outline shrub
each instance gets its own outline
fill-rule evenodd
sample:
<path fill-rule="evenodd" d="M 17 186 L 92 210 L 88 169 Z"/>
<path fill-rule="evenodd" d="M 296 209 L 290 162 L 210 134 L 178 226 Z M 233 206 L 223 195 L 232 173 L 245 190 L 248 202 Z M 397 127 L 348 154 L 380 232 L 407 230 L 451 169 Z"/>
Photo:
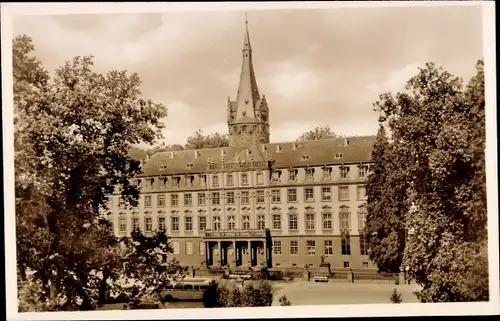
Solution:
<path fill-rule="evenodd" d="M 390 298 L 391 302 L 394 303 L 402 303 L 402 301 L 401 294 L 396 291 L 398 290 L 394 289 Z"/>
<path fill-rule="evenodd" d="M 213 280 L 204 291 L 202 302 L 206 308 L 221 307 L 254 307 L 271 306 L 273 300 L 274 292 L 270 283 L 265 281 L 260 282 L 255 285 L 251 283 L 241 289 L 232 282 L 218 282 Z"/>
<path fill-rule="evenodd" d="M 290 301 L 289 301 L 285 295 L 284 295 L 279 298 L 280 307 L 281 306 L 290 306 L 292 305 Z"/>

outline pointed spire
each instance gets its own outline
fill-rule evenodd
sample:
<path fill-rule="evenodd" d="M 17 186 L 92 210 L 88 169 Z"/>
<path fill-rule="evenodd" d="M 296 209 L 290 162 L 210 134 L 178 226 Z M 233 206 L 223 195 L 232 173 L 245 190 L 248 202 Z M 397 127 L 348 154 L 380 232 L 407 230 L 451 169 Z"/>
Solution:
<path fill-rule="evenodd" d="M 252 60 L 252 50 L 250 44 L 250 38 L 249 34 L 247 14 L 245 14 L 245 37 L 244 46 L 242 52 L 242 57 L 243 59 L 239 85 L 236 100 L 237 107 L 236 121 L 242 118 L 249 118 L 255 119 L 255 110 L 257 102 L 260 98 L 254 71 Z"/>

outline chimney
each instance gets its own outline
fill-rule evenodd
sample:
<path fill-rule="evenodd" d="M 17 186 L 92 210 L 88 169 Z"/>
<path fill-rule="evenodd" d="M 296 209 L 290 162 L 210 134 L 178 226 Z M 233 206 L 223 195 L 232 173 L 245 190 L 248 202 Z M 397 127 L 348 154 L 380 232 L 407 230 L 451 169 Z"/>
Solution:
<path fill-rule="evenodd" d="M 349 140 L 350 139 L 346 138 L 344 140 L 344 147 L 347 147 L 349 144 Z"/>
<path fill-rule="evenodd" d="M 171 151 L 170 156 L 171 160 L 172 159 L 175 157 L 176 153 L 175 151 Z"/>
<path fill-rule="evenodd" d="M 199 158 L 200 154 L 201 153 L 197 150 L 194 151 L 195 155 L 195 158 Z"/>
<path fill-rule="evenodd" d="M 144 159 L 144 164 L 149 161 L 150 156 L 148 155 L 150 154 L 146 154 L 145 161 Z"/>
<path fill-rule="evenodd" d="M 295 150 L 298 148 L 298 144 L 295 142 L 294 141 L 292 149 Z"/>
<path fill-rule="evenodd" d="M 281 150 L 281 146 L 280 145 L 276 145 L 276 152 L 280 152 Z"/>
<path fill-rule="evenodd" d="M 251 155 L 251 150 L 248 148 L 246 151 L 247 158 L 248 157 L 252 156 Z"/>

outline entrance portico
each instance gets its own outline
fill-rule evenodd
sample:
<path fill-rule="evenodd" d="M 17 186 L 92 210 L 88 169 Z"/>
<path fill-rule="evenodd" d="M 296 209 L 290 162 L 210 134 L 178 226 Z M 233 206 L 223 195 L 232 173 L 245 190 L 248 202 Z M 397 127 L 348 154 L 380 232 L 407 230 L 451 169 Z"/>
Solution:
<path fill-rule="evenodd" d="M 247 230 L 233 230 L 211 231 L 205 231 L 205 235 L 204 239 L 206 248 L 206 258 L 207 266 L 224 266 L 229 264 L 231 266 L 257 266 L 265 262 L 270 265 L 271 246 L 266 239 L 266 234 L 265 230 L 249 229 Z"/>

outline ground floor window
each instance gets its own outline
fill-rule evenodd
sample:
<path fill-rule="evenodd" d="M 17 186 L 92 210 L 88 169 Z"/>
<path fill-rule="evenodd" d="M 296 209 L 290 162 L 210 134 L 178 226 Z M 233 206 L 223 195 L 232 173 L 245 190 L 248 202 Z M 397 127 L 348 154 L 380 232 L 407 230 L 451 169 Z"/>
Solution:
<path fill-rule="evenodd" d="M 327 255 L 333 255 L 333 241 L 331 240 L 325 240 L 324 243 L 324 250 L 325 248 L 324 254 Z"/>
<path fill-rule="evenodd" d="M 364 268 L 368 268 L 368 262 L 362 262 L 362 267 Z"/>
<path fill-rule="evenodd" d="M 350 263 L 349 262 L 345 262 L 343 263 L 344 267 L 345 268 L 349 268 L 350 267 Z"/>
<path fill-rule="evenodd" d="M 273 253 L 276 255 L 281 255 L 282 253 L 282 245 L 281 241 L 273 241 Z"/>
<path fill-rule="evenodd" d="M 172 246 L 173 254 L 179 254 L 180 252 L 180 245 L 178 241 L 174 241 L 173 243 L 172 241 Z"/>
<path fill-rule="evenodd" d="M 313 240 L 307 240 L 306 243 L 308 254 L 309 255 L 314 255 L 316 254 L 315 247 L 315 241 Z"/>
<path fill-rule="evenodd" d="M 344 255 L 351 255 L 350 240 L 350 236 L 347 234 L 343 234 L 341 240 L 341 254 Z"/>
<path fill-rule="evenodd" d="M 191 241 L 186 241 L 186 254 L 188 255 L 192 255 L 193 253 L 193 242 Z"/>
<path fill-rule="evenodd" d="M 298 241 L 290 241 L 290 254 L 294 255 L 298 255 L 299 254 Z"/>
<path fill-rule="evenodd" d="M 363 234 L 359 236 L 360 248 L 360 254 L 363 255 L 368 255 L 368 244 L 367 237 Z"/>
<path fill-rule="evenodd" d="M 200 242 L 199 245 L 199 251 L 200 255 L 205 255 L 205 242 Z"/>

